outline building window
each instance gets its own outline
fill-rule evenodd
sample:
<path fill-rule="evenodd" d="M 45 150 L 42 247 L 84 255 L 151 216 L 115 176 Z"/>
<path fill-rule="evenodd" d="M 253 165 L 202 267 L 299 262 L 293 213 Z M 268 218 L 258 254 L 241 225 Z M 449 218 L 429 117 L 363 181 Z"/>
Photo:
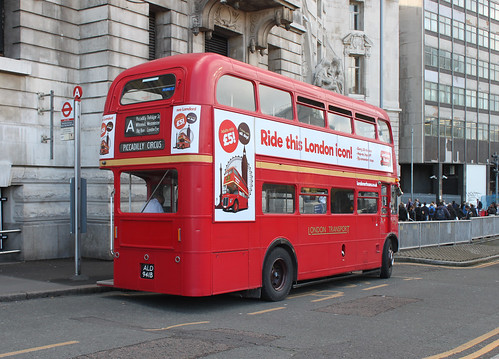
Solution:
<path fill-rule="evenodd" d="M 453 0 L 452 2 L 454 6 L 458 6 L 464 8 L 464 0 Z"/>
<path fill-rule="evenodd" d="M 447 104 L 451 104 L 451 91 L 452 87 L 448 85 L 446 85 L 440 84 L 439 98 L 440 102 L 440 103 Z"/>
<path fill-rule="evenodd" d="M 440 124 L 439 130 L 441 138 L 442 137 L 446 137 L 451 138 L 452 134 L 452 121 L 449 119 L 442 119 L 442 117 L 439 121 L 439 126 Z"/>
<path fill-rule="evenodd" d="M 477 138 L 476 130 L 477 128 L 477 124 L 472 122 L 467 122 L 466 125 L 466 139 L 471 140 L 476 140 Z"/>
<path fill-rule="evenodd" d="M 462 88 L 453 87 L 453 104 L 456 106 L 465 106 L 465 90 Z"/>
<path fill-rule="evenodd" d="M 438 84 L 436 83 L 425 81 L 425 101 L 429 101 L 438 102 Z"/>
<path fill-rule="evenodd" d="M 425 46 L 425 65 L 428 66 L 434 67 L 438 67 L 438 59 L 439 49 L 428 46 Z"/>
<path fill-rule="evenodd" d="M 494 142 L 499 142 L 499 126 L 497 125 L 490 125 L 490 140 Z"/>
<path fill-rule="evenodd" d="M 488 62 L 478 60 L 478 76 L 481 78 L 488 79 L 489 77 Z"/>
<path fill-rule="evenodd" d="M 478 132 L 478 140 L 484 141 L 488 141 L 489 136 L 488 131 L 488 124 L 479 123 L 477 128 Z"/>
<path fill-rule="evenodd" d="M 490 16 L 491 18 L 499 21 L 499 3 L 496 3 L 492 1 L 490 3 Z"/>
<path fill-rule="evenodd" d="M 441 15 L 440 18 L 440 23 L 439 32 L 442 36 L 443 35 L 451 37 L 452 35 L 452 29 L 451 22 L 452 24 L 451 18 L 446 17 Z"/>
<path fill-rule="evenodd" d="M 453 37 L 456 39 L 464 41 L 465 39 L 465 24 L 462 22 L 455 20 L 453 20 Z"/>
<path fill-rule="evenodd" d="M 476 0 L 466 0 L 466 9 L 473 12 L 476 12 L 477 7 L 477 3 Z"/>
<path fill-rule="evenodd" d="M 437 33 L 438 31 L 438 15 L 435 13 L 429 11 L 425 11 L 425 30 L 431 31 Z"/>
<path fill-rule="evenodd" d="M 490 66 L 490 79 L 494 81 L 499 81 L 499 64 L 495 64 L 491 63 Z"/>
<path fill-rule="evenodd" d="M 489 4 L 489 0 L 479 0 L 478 3 L 478 13 L 483 16 L 488 17 L 489 13 L 488 9 Z"/>
<path fill-rule="evenodd" d="M 349 10 L 350 12 L 350 28 L 353 30 L 357 30 L 362 31 L 364 30 L 363 21 L 363 4 L 359 2 L 350 2 Z"/>
<path fill-rule="evenodd" d="M 453 54 L 453 68 L 454 72 L 465 74 L 465 57 L 462 55 L 457 54 Z"/>
<path fill-rule="evenodd" d="M 478 92 L 478 108 L 484 110 L 488 110 L 489 106 L 489 104 L 488 93 L 482 92 Z"/>
<path fill-rule="evenodd" d="M 156 13 L 154 12 L 150 12 L 149 15 L 149 60 L 153 60 L 157 58 L 156 55 Z"/>
<path fill-rule="evenodd" d="M 468 43 L 475 44 L 477 43 L 477 30 L 475 26 L 467 24 L 466 27 L 466 40 Z"/>
<path fill-rule="evenodd" d="M 228 39 L 219 35 L 213 32 L 211 37 L 207 37 L 205 41 L 205 52 L 210 52 L 220 54 L 224 56 L 228 56 Z"/>
<path fill-rule="evenodd" d="M 495 33 L 490 33 L 490 48 L 493 50 L 499 51 L 499 35 Z"/>
<path fill-rule="evenodd" d="M 466 60 L 466 74 L 472 76 L 476 76 L 477 74 L 477 60 L 474 58 L 467 57 Z"/>
<path fill-rule="evenodd" d="M 489 44 L 489 31 L 484 29 L 478 29 L 478 45 L 484 47 L 488 48 Z"/>
<path fill-rule="evenodd" d="M 438 123 L 436 118 L 432 117 L 429 117 L 425 118 L 425 135 L 429 136 L 433 136 L 437 137 L 438 135 Z"/>
<path fill-rule="evenodd" d="M 475 90 L 467 89 L 466 90 L 466 106 L 472 108 L 476 108 L 477 100 L 477 93 Z"/>
<path fill-rule="evenodd" d="M 363 57 L 359 56 L 350 56 L 348 59 L 349 62 L 348 67 L 349 91 L 350 94 L 364 94 L 363 83 Z"/>
<path fill-rule="evenodd" d="M 464 137 L 464 121 L 456 120 L 454 120 L 453 123 L 453 137 L 463 139 Z"/>
<path fill-rule="evenodd" d="M 443 50 L 440 50 L 440 62 L 439 64 L 441 69 L 451 71 L 452 69 L 452 56 L 451 52 Z"/>
<path fill-rule="evenodd" d="M 494 112 L 499 112 L 499 95 L 491 94 L 490 97 L 490 110 Z"/>

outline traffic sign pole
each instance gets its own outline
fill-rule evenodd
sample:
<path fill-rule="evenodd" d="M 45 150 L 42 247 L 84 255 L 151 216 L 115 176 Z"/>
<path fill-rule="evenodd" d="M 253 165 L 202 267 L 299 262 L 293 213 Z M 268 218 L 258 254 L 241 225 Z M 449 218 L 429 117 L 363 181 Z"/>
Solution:
<path fill-rule="evenodd" d="M 81 171 L 80 140 L 80 133 L 81 127 L 80 123 L 81 115 L 81 86 L 76 86 L 73 92 L 74 98 L 74 124 L 75 134 L 74 151 L 75 159 L 74 163 L 75 165 L 74 172 L 75 170 L 74 193 L 75 197 L 74 206 L 74 218 L 75 222 L 74 224 L 75 246 L 75 277 L 79 277 L 81 274 L 81 257 L 80 244 L 81 222 L 80 204 L 81 202 Z"/>

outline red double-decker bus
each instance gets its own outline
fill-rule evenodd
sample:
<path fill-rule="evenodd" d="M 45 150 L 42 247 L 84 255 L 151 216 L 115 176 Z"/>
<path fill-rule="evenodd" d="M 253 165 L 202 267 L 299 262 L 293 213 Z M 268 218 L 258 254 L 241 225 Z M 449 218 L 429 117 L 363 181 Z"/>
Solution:
<path fill-rule="evenodd" d="M 246 182 L 235 168 L 231 166 L 226 172 L 224 176 L 224 182 L 225 194 L 222 195 L 222 205 L 224 210 L 227 211 L 232 210 L 230 211 L 236 212 L 241 209 L 248 209 L 248 202 L 249 194 Z"/>
<path fill-rule="evenodd" d="M 294 283 L 349 272 L 379 269 L 381 278 L 391 277 L 394 253 L 398 250 L 398 226 L 395 202 L 398 185 L 392 132 L 388 115 L 379 108 L 216 54 L 201 53 L 180 55 L 160 59 L 128 69 L 116 78 L 109 90 L 102 122 L 100 168 L 112 171 L 114 178 L 111 223 L 111 248 L 114 258 L 114 287 L 186 296 L 203 296 L 240 291 L 269 300 L 282 300 L 287 296 Z"/>

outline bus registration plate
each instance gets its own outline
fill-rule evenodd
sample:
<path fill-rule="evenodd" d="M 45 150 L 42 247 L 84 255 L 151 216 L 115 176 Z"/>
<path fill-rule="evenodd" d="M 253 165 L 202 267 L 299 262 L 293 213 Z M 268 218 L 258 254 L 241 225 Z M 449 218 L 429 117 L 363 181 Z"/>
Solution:
<path fill-rule="evenodd" d="M 141 268 L 140 277 L 146 279 L 154 279 L 154 264 L 151 264 L 141 263 Z"/>

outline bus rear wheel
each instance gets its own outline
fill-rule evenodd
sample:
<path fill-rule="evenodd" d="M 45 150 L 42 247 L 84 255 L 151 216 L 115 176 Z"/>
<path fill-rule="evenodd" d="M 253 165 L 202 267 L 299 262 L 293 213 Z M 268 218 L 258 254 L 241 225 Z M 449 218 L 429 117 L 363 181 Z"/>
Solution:
<path fill-rule="evenodd" d="M 268 256 L 265 261 L 263 269 L 262 286 L 262 298 L 269 301 L 280 301 L 286 298 L 291 288 L 293 279 L 292 276 L 293 270 L 293 266 L 291 258 L 288 252 L 283 247 L 276 247 Z"/>
<path fill-rule="evenodd" d="M 394 260 L 394 253 L 392 241 L 391 239 L 386 239 L 383 250 L 382 257 L 382 264 L 380 274 L 380 278 L 389 278 L 391 277 Z"/>

